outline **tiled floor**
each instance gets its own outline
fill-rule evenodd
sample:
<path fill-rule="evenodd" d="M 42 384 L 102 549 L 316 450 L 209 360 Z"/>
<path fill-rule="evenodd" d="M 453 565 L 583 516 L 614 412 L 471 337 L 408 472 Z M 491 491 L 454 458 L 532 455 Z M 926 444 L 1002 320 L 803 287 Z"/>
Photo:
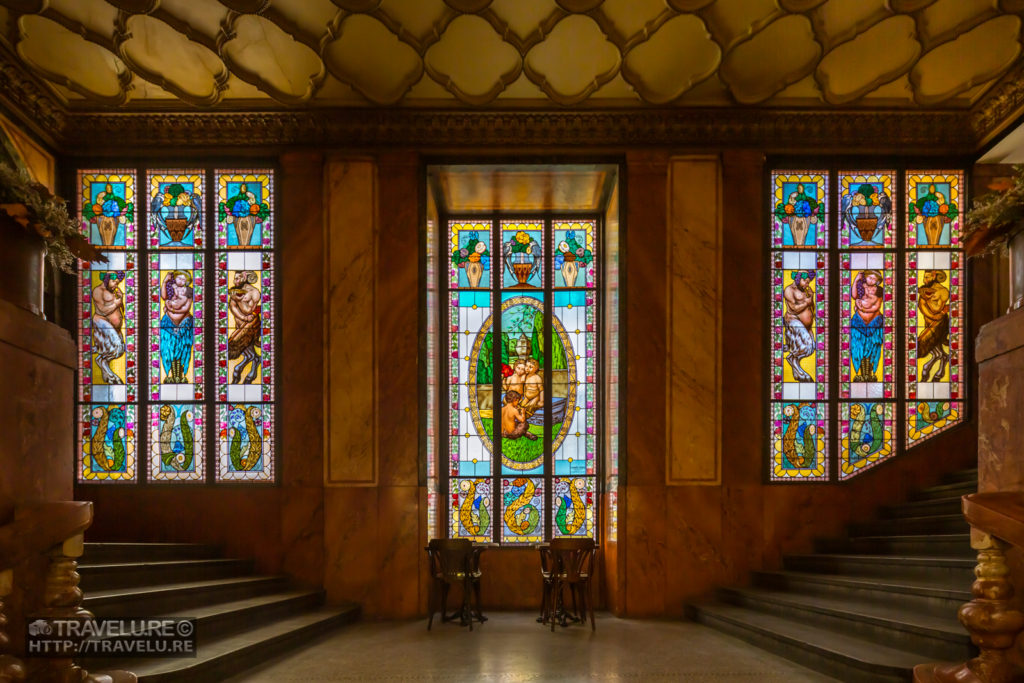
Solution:
<path fill-rule="evenodd" d="M 361 622 L 335 632 L 297 652 L 260 666 L 257 673 L 234 678 L 232 683 L 409 680 L 416 681 L 521 681 L 664 680 L 767 683 L 805 683 L 835 681 L 706 627 L 688 622 L 619 619 L 599 613 L 596 633 L 580 626 L 556 629 L 554 633 L 534 621 L 534 613 L 491 613 L 489 621 L 470 632 L 464 627 L 435 621 L 433 631 L 426 631 L 426 620 L 391 622 Z"/>

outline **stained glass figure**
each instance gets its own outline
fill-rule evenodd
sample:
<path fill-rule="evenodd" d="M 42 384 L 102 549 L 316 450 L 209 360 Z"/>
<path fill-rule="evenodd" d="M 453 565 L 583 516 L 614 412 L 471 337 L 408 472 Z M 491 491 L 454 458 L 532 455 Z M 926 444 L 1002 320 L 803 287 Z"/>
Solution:
<path fill-rule="evenodd" d="M 218 447 L 216 477 L 217 481 L 274 481 L 273 441 L 273 405 L 267 404 L 227 403 L 218 406 Z"/>
<path fill-rule="evenodd" d="M 839 200 L 840 220 L 840 247 L 845 248 L 891 248 L 894 243 L 895 228 L 893 206 L 895 173 L 891 171 L 876 172 L 840 172 L 840 196 Z"/>
<path fill-rule="evenodd" d="M 771 478 L 778 481 L 791 480 L 828 481 L 827 445 L 828 441 L 828 406 L 824 402 L 775 402 L 771 403 L 772 449 L 772 469 Z"/>
<path fill-rule="evenodd" d="M 270 248 L 273 244 L 273 173 L 268 170 L 249 170 L 245 171 L 217 171 L 217 244 L 219 248 Z"/>
<path fill-rule="evenodd" d="M 249 402 L 272 401 L 274 382 L 273 360 L 274 336 L 270 325 L 274 318 L 273 267 L 273 252 L 232 252 L 218 253 L 217 311 L 218 401 Z"/>
<path fill-rule="evenodd" d="M 810 401 L 828 398 L 828 334 L 829 324 L 827 258 L 826 252 L 794 251 L 773 252 L 772 285 L 772 398 L 793 401 Z"/>
<path fill-rule="evenodd" d="M 511 544 L 539 543 L 544 540 L 544 478 L 502 477 L 502 515 L 501 542 Z"/>
<path fill-rule="evenodd" d="M 150 434 L 149 439 L 149 480 L 154 481 L 203 481 L 205 477 L 204 441 L 204 406 L 200 404 L 179 404 L 165 403 L 149 405 Z"/>
<path fill-rule="evenodd" d="M 827 217 L 828 174 L 824 171 L 785 171 L 772 174 L 773 189 L 772 216 L 773 246 L 779 248 L 826 248 L 828 244 L 829 227 Z"/>
<path fill-rule="evenodd" d="M 538 221 L 501 221 L 501 254 L 503 266 L 501 287 L 507 289 L 534 289 L 544 286 L 543 267 L 543 223 Z"/>
<path fill-rule="evenodd" d="M 894 370 L 893 359 L 895 319 L 896 310 L 893 304 L 894 274 L 894 255 L 890 253 L 844 253 L 840 256 L 843 287 L 843 308 L 840 331 L 840 351 L 841 365 L 839 394 L 841 398 L 868 399 L 892 398 L 894 394 Z"/>
<path fill-rule="evenodd" d="M 501 342 L 502 346 L 501 447 L 502 474 L 543 475 L 544 459 L 544 424 L 550 410 L 553 420 L 559 419 L 559 410 L 564 413 L 564 400 L 548 400 L 544 390 L 544 374 L 550 371 L 551 358 L 546 354 L 543 294 L 522 295 L 516 292 L 502 292 Z"/>
<path fill-rule="evenodd" d="M 204 202 L 205 174 L 201 171 L 174 171 L 148 172 L 149 203 L 149 247 L 154 248 L 201 248 L 204 244 Z"/>
<path fill-rule="evenodd" d="M 451 478 L 450 482 L 450 538 L 465 538 L 480 542 L 488 542 L 492 540 L 492 523 L 494 512 L 494 502 L 491 495 L 491 478 Z"/>
<path fill-rule="evenodd" d="M 953 171 L 910 171 L 906 176 L 908 200 L 907 207 L 907 246 L 912 248 L 919 247 L 958 247 L 960 243 L 960 234 L 962 223 L 962 202 L 961 197 L 962 173 Z"/>
<path fill-rule="evenodd" d="M 450 288 L 491 288 L 491 267 L 492 259 L 490 223 L 477 221 L 449 221 L 449 237 L 451 249 L 451 258 L 449 272 Z"/>
<path fill-rule="evenodd" d="M 553 537 L 594 537 L 595 503 L 595 479 L 591 477 L 556 477 L 552 481 L 554 494 L 552 500 Z"/>
<path fill-rule="evenodd" d="M 592 220 L 581 220 L 577 221 L 553 221 L 553 268 L 554 288 L 594 287 L 596 279 L 595 242 L 596 222 Z"/>
<path fill-rule="evenodd" d="M 893 454 L 893 415 L 894 407 L 893 403 L 868 402 L 840 403 L 840 423 L 841 437 L 839 478 L 845 479 L 872 467 Z"/>
<path fill-rule="evenodd" d="M 106 252 L 107 263 L 82 263 L 80 274 L 80 330 L 79 347 L 81 355 L 80 366 L 80 399 L 84 402 L 119 403 L 136 401 L 137 387 L 136 325 L 137 317 L 135 256 L 133 252 Z"/>
<path fill-rule="evenodd" d="M 597 439 L 596 432 L 596 318 L 595 296 L 593 292 L 578 290 L 574 291 L 556 291 L 553 295 L 553 328 L 551 337 L 552 399 L 554 416 L 551 424 L 552 444 L 555 475 L 590 475 L 596 472 Z"/>
<path fill-rule="evenodd" d="M 83 234 L 87 236 L 91 243 L 105 249 L 136 248 L 136 193 L 135 174 L 129 170 L 98 170 L 94 171 L 79 171 L 79 212 L 82 222 Z"/>
<path fill-rule="evenodd" d="M 78 482 L 86 483 L 134 482 L 136 478 L 136 455 L 137 443 L 135 406 L 130 404 L 105 404 L 83 403 L 80 407 L 81 436 L 79 457 Z"/>
<path fill-rule="evenodd" d="M 150 399 L 159 401 L 202 400 L 204 393 L 203 333 L 204 329 L 204 258 L 202 253 L 171 252 L 167 253 L 151 253 L 149 257 L 150 369 Z"/>
<path fill-rule="evenodd" d="M 451 356 L 449 385 L 450 403 L 449 421 L 450 435 L 450 476 L 485 476 L 491 473 L 494 426 L 493 419 L 494 342 L 493 338 L 490 291 L 452 291 L 450 295 L 450 334 L 449 345 Z"/>

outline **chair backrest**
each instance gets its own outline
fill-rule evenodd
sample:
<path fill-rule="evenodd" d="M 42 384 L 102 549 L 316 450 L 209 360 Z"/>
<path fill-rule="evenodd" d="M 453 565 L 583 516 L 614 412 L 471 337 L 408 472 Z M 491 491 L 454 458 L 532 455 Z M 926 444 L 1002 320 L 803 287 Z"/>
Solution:
<path fill-rule="evenodd" d="M 431 573 L 434 577 L 448 581 L 460 581 L 464 579 L 470 569 L 473 552 L 472 543 L 467 539 L 431 539 L 428 544 L 428 554 L 430 559 Z"/>
<path fill-rule="evenodd" d="M 551 540 L 550 551 L 555 560 L 555 569 L 563 579 L 572 582 L 593 575 L 593 565 L 596 548 L 593 539 L 587 538 L 559 538 Z"/>

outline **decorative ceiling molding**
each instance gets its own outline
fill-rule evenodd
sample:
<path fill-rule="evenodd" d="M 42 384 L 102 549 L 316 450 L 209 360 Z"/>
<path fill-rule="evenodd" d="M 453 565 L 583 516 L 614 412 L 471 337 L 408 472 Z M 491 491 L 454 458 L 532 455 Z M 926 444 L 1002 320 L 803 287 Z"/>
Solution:
<path fill-rule="evenodd" d="M 2 0 L 5 41 L 71 108 L 124 107 L 140 110 L 178 102 L 197 109 L 230 109 L 259 95 L 268 107 L 337 107 L 375 105 L 483 107 L 608 106 L 720 106 L 968 108 L 991 81 L 1005 73 L 1024 43 L 1019 27 L 1024 0 L 558 0 L 67 0 Z M 59 38 L 86 59 L 39 58 L 56 44 L 53 30 L 12 31 L 28 18 L 58 23 L 71 33 Z M 105 53 L 125 70 L 122 93 L 89 86 Z M 184 87 L 183 52 L 212 74 L 202 86 Z M 130 29 L 153 36 L 144 51 L 138 39 L 129 46 Z M 476 68 L 493 61 L 501 65 L 499 74 L 483 74 Z M 675 37 L 686 27 L 683 46 Z M 452 54 L 466 62 L 456 69 Z M 907 88 L 886 87 L 897 80 Z"/>

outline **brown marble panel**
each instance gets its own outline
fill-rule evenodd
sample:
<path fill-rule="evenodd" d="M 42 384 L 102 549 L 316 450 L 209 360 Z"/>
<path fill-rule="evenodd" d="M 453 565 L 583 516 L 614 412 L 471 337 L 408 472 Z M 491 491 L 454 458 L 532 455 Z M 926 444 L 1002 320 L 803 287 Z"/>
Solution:
<path fill-rule="evenodd" d="M 378 500 L 378 546 L 379 570 L 378 589 L 380 593 L 379 613 L 390 618 L 404 618 L 416 616 L 419 612 L 419 596 L 421 571 L 420 562 L 425 542 L 419 527 L 419 486 L 381 486 Z"/>
<path fill-rule="evenodd" d="M 625 546 L 625 572 L 626 576 L 625 613 L 631 617 L 647 617 L 665 615 L 667 575 L 671 571 L 675 571 L 665 539 L 676 521 L 667 519 L 666 486 L 662 483 L 654 486 L 639 486 L 631 484 L 625 487 L 625 503 L 627 510 L 626 526 L 620 537 L 620 549 Z"/>
<path fill-rule="evenodd" d="M 324 480 L 326 485 L 358 484 L 371 485 L 377 482 L 375 402 L 376 398 L 374 338 L 376 211 L 376 170 L 373 162 L 365 159 L 331 159 L 326 166 L 325 277 L 326 281 L 325 296 L 326 330 L 324 388 L 326 395 L 326 454 Z"/>
<path fill-rule="evenodd" d="M 666 382 L 667 430 L 666 479 L 669 484 L 717 484 L 721 481 L 719 432 L 720 420 L 719 403 L 720 365 L 719 361 L 721 228 L 721 167 L 717 156 L 672 157 L 669 166 L 669 203 L 666 240 L 669 246 L 667 277 L 668 352 Z"/>
<path fill-rule="evenodd" d="M 542 584 L 538 552 L 533 549 L 506 549 L 486 550 L 481 557 L 482 582 L 481 587 L 481 603 L 485 612 L 490 609 L 505 610 L 539 610 L 542 596 Z"/>
<path fill-rule="evenodd" d="M 377 415 L 380 480 L 382 485 L 416 486 L 419 478 L 419 408 L 420 386 L 419 346 L 420 302 L 419 273 L 420 264 L 419 233 L 420 220 L 418 202 L 422 190 L 418 155 L 414 153 L 394 153 L 379 155 L 377 175 L 379 224 L 377 252 L 376 283 L 377 298 L 375 343 L 378 399 Z"/>
<path fill-rule="evenodd" d="M 666 376 L 666 290 L 665 286 L 666 258 L 665 240 L 667 200 L 668 154 L 661 152 L 632 152 L 627 154 L 627 229 L 623 231 L 625 242 L 625 296 L 622 302 L 623 314 L 622 326 L 626 343 L 627 382 L 623 399 L 626 405 L 627 438 L 623 450 L 625 472 L 631 485 L 663 484 L 665 480 L 665 414 L 664 395 L 654 387 L 664 387 Z"/>
<path fill-rule="evenodd" d="M 382 598 L 381 592 L 386 590 L 380 579 L 380 568 L 378 544 L 379 519 L 378 498 L 379 492 L 376 487 L 327 487 L 324 492 L 325 569 L 323 583 L 328 602 L 335 603 L 346 599 L 359 603 L 367 616 L 378 616 Z"/>
<path fill-rule="evenodd" d="M 282 435 L 278 442 L 281 464 L 281 481 L 284 485 L 321 486 L 323 474 L 323 420 L 324 276 L 323 154 L 292 151 L 281 156 L 279 224 L 286 227 L 280 233 L 279 278 L 282 304 L 279 316 L 279 393 L 282 399 L 276 408 Z"/>
<path fill-rule="evenodd" d="M 283 570 L 300 582 L 312 586 L 320 586 L 323 580 L 324 570 L 324 490 L 321 485 L 307 487 L 291 486 L 284 487 L 281 508 L 281 550 L 283 558 Z"/>
<path fill-rule="evenodd" d="M 721 584 L 729 569 L 722 550 L 723 498 L 721 486 L 669 486 L 666 490 L 666 511 L 668 522 L 666 529 L 666 555 L 669 559 L 665 581 L 665 614 L 681 615 L 684 602 L 708 593 L 714 586 Z"/>
<path fill-rule="evenodd" d="M 1021 407 L 1024 403 L 1024 345 L 1014 347 L 1008 342 L 1000 355 L 994 355 L 979 364 L 979 384 L 982 390 L 979 400 L 979 439 L 978 446 L 979 490 L 983 492 L 1008 491 L 1024 491 L 1024 458 L 1019 457 L 1024 451 L 1024 440 L 1020 428 Z M 983 330 L 980 338 L 989 338 L 988 344 L 994 346 L 1003 340 L 991 339 L 999 334 L 1008 339 L 1012 334 L 1005 320 L 1024 330 L 1024 310 L 1019 310 L 991 324 Z M 990 327 L 999 326 L 991 335 Z"/>

